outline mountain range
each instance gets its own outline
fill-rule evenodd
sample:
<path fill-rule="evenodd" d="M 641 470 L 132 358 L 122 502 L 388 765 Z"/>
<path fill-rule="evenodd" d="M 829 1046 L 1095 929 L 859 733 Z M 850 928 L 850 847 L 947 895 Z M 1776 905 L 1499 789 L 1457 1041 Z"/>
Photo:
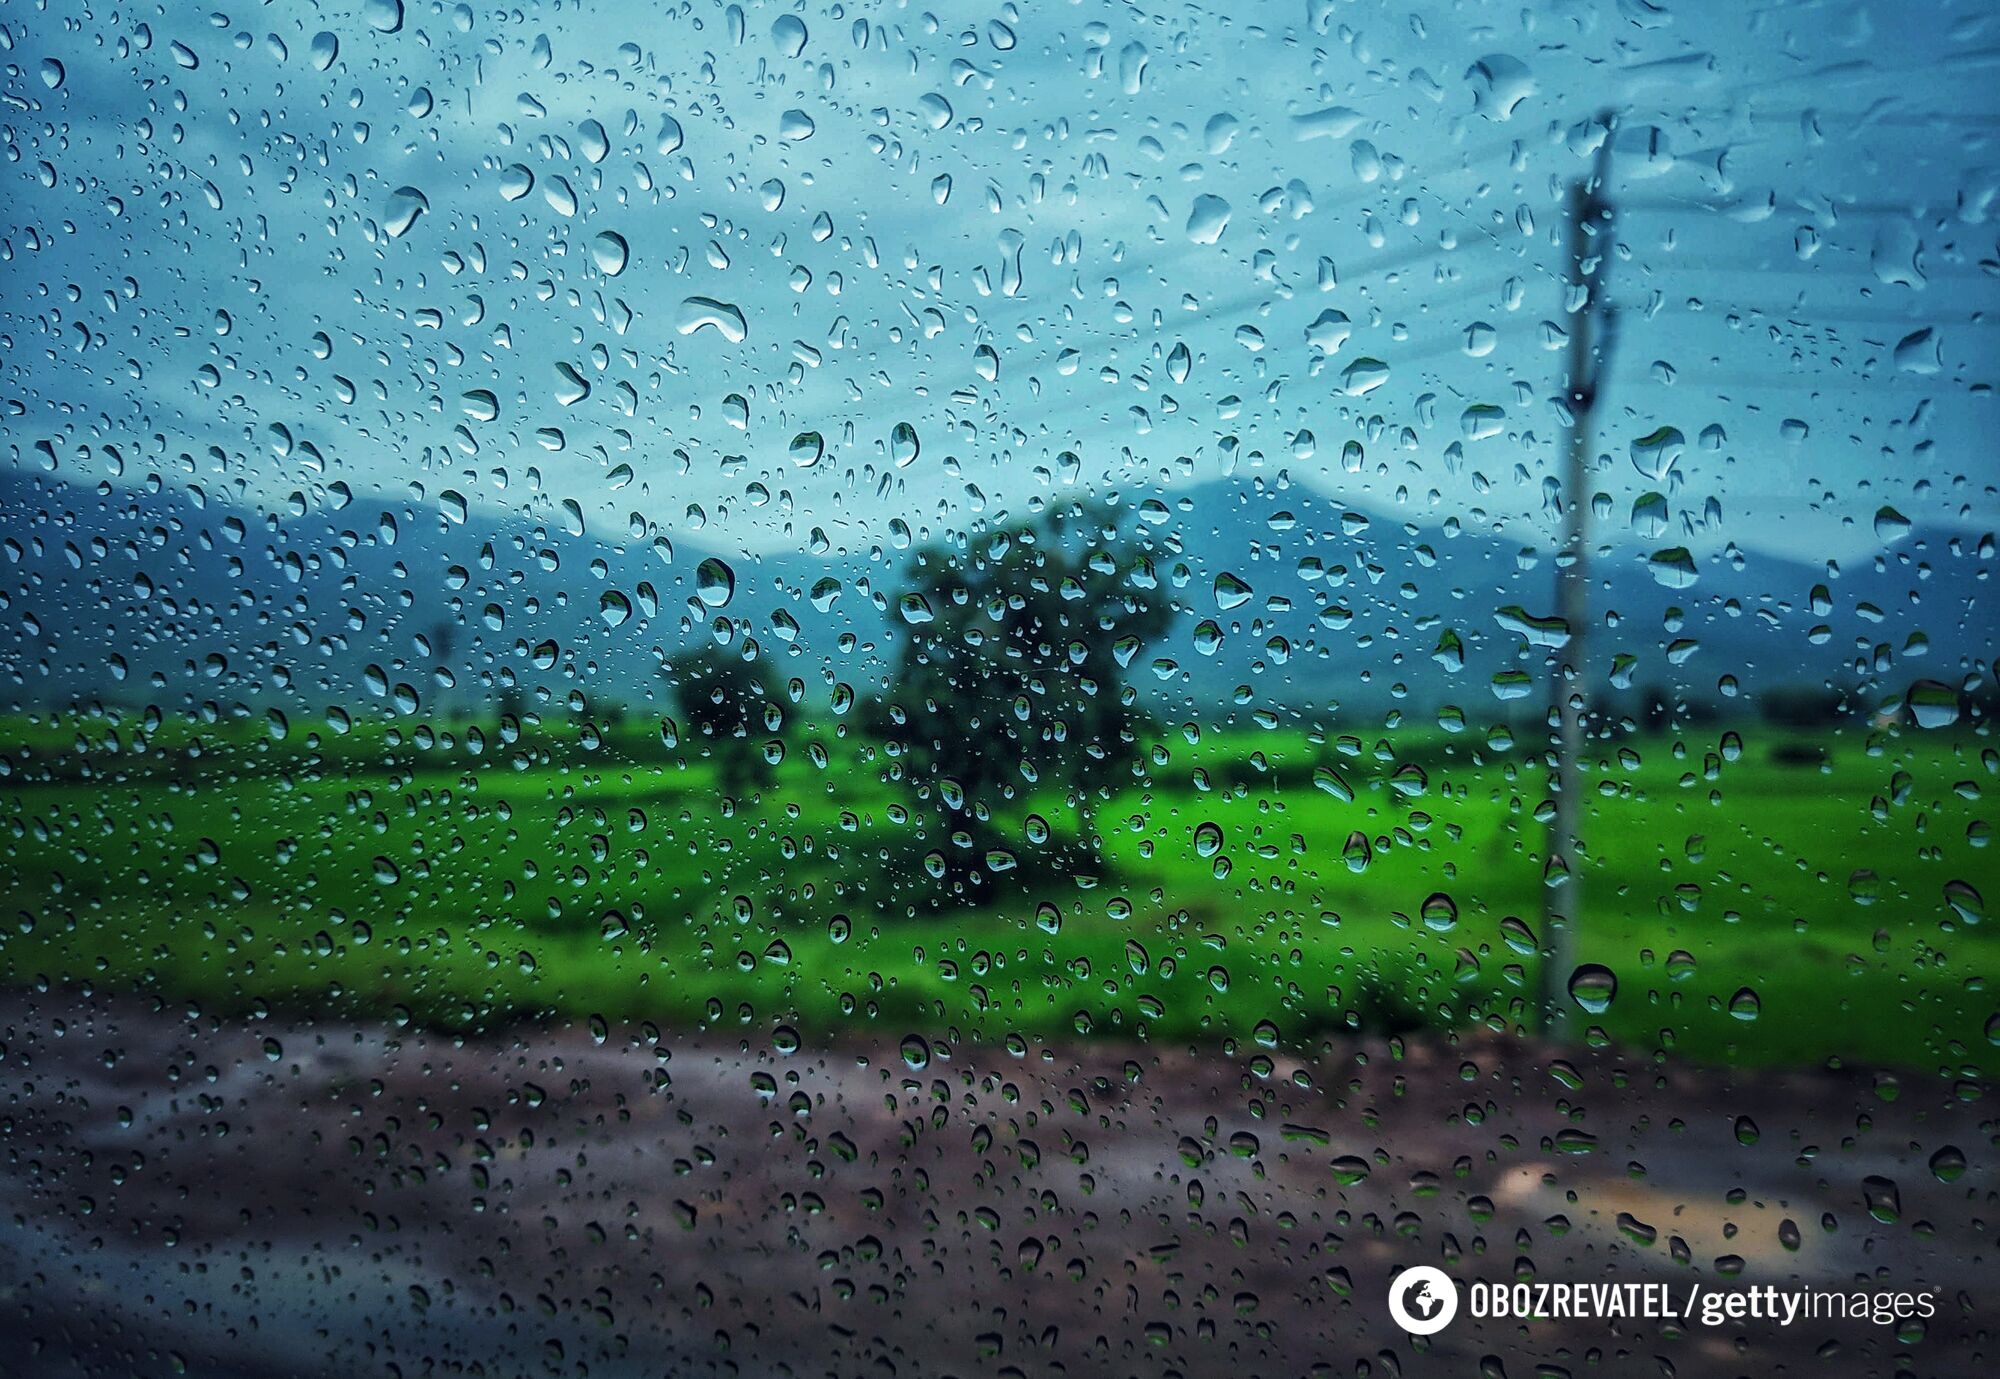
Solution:
<path fill-rule="evenodd" d="M 488 518 L 457 503 L 297 497 L 280 506 L 159 481 L 144 487 L 79 484 L 14 468 L 0 473 L 8 533 L 0 543 L 0 689 L 12 708 L 102 702 L 157 704 L 163 711 L 276 706 L 288 712 L 481 713 L 503 692 L 584 708 L 661 706 L 663 660 L 725 619 L 821 701 L 837 681 L 864 695 L 884 682 L 894 661 L 904 549 L 746 554 L 702 545 L 701 535 L 641 530 L 624 542 L 588 533 L 574 516 Z M 1496 530 L 1350 507 L 1283 474 L 1118 498 L 1176 615 L 1169 632 L 1133 659 L 1130 680 L 1159 712 L 1203 715 L 1260 709 L 1282 714 L 1455 706 L 1486 720 L 1531 706 L 1554 643 L 1554 558 Z M 1816 565 L 1732 546 L 1701 556 L 1620 534 L 1589 551 L 1590 663 L 1601 694 L 1657 689 L 1699 700 L 1754 699 L 1777 686 L 1871 685 L 1888 694 L 1922 677 L 1955 684 L 1994 656 L 1993 535 L 1917 525 L 1888 532 L 1874 557 Z"/>

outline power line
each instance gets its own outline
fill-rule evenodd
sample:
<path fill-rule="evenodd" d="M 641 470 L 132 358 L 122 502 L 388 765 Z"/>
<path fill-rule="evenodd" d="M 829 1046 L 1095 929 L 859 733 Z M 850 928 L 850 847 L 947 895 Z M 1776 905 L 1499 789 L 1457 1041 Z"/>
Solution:
<path fill-rule="evenodd" d="M 1865 385 L 1869 393 L 1893 392 L 1937 396 L 1940 392 L 1972 380 L 1955 380 L 1940 373 L 1932 382 L 1824 373 L 1815 375 L 1753 374 L 1730 370 L 1689 370 L 1687 381 L 1709 380 L 1719 396 L 1726 397 L 1725 385 L 1764 390 L 1847 391 L 1858 385 Z"/>
<path fill-rule="evenodd" d="M 1793 260 L 1713 259 L 1703 257 L 1698 264 L 1648 263 L 1639 267 L 1644 272 L 1690 269 L 1721 274 L 1753 273 L 1762 276 L 1805 276 L 1828 282 L 1874 272 L 1843 255 L 1834 257 L 1822 263 L 1810 263 Z M 1927 264 L 1923 271 L 1925 280 L 1956 281 L 1989 280 L 1996 276 L 1993 271 L 1975 266 L 1956 272 L 1944 271 L 1961 266 L 1954 264 Z M 1888 287 L 1894 285 L 1877 281 L 1877 286 Z"/>
<path fill-rule="evenodd" d="M 1835 215 L 1918 217 L 1932 213 L 1920 209 L 1916 204 L 1880 201 L 1862 202 L 1836 202 L 1820 198 L 1818 204 L 1801 197 L 1779 197 L 1773 192 L 1768 203 L 1774 211 L 1779 205 L 1792 206 L 1809 213 L 1829 212 Z M 1722 202 L 1673 197 L 1656 197 L 1619 202 L 1621 213 L 1656 214 L 1696 211 L 1725 216 L 1746 210 L 1745 203 Z"/>
<path fill-rule="evenodd" d="M 1892 125 L 1900 127 L 1921 127 L 1936 124 L 1964 124 L 2000 126 L 2000 113 L 1964 111 L 1913 112 L 1840 112 L 1803 108 L 1796 111 L 1751 110 L 1743 112 L 1748 120 L 1764 122 L 1796 122 L 1809 115 L 1822 122 L 1847 127 L 1864 127 L 1868 125 Z"/>

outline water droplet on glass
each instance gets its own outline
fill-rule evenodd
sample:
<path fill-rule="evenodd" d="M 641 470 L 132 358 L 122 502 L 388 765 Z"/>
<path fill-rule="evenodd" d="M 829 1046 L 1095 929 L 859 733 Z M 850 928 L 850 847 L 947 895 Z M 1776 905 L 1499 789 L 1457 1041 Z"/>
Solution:
<path fill-rule="evenodd" d="M 772 41 L 782 56 L 789 58 L 798 58 L 802 53 L 809 37 L 806 23 L 796 15 L 786 14 L 774 21 L 771 30 Z"/>
<path fill-rule="evenodd" d="M 1631 442 L 1629 452 L 1632 464 L 1639 473 L 1652 482 L 1663 482 L 1678 461 L 1685 447 L 1685 437 L 1677 428 L 1663 426 Z"/>
<path fill-rule="evenodd" d="M 1520 59 L 1504 54 L 1490 54 L 1476 61 L 1466 73 L 1466 80 L 1472 85 L 1475 112 L 1497 121 L 1510 119 L 1522 101 L 1534 93 L 1536 88 L 1530 69 Z"/>
<path fill-rule="evenodd" d="M 1582 964 L 1575 969 L 1568 982 L 1568 989 L 1571 996 L 1582 1009 L 1592 1015 L 1603 1014 L 1610 1006 L 1616 995 L 1618 983 L 1612 969 L 1599 964 Z"/>
<path fill-rule="evenodd" d="M 711 608 L 725 607 L 734 596 L 736 581 L 733 569 L 722 560 L 710 557 L 701 561 L 696 569 L 696 593 L 701 602 Z"/>
<path fill-rule="evenodd" d="M 391 195 L 385 213 L 384 228 L 391 238 L 397 238 L 407 233 L 421 215 L 429 210 L 429 203 L 424 193 L 416 187 L 406 185 L 397 188 Z"/>
<path fill-rule="evenodd" d="M 1949 727 L 1958 721 L 1960 714 L 1960 696 L 1956 688 L 1935 680 L 1923 679 L 1913 683 L 1906 693 L 1905 705 L 1913 722 L 1924 729 L 1940 729 Z"/>
<path fill-rule="evenodd" d="M 1240 607 L 1255 595 L 1252 586 L 1233 573 L 1224 572 L 1216 575 L 1213 581 L 1213 592 L 1217 606 L 1225 611 Z"/>
<path fill-rule="evenodd" d="M 1187 237 L 1196 244 L 1215 244 L 1220 240 L 1230 220 L 1231 206 L 1225 199 L 1211 194 L 1202 194 L 1195 198 L 1186 226 Z"/>
<path fill-rule="evenodd" d="M 616 232 L 607 230 L 596 234 L 591 241 L 592 258 L 601 272 L 615 278 L 625 270 L 629 256 L 629 245 L 624 236 Z"/>
<path fill-rule="evenodd" d="M 1364 396 L 1385 384 L 1391 375 L 1389 366 L 1381 360 L 1369 357 L 1355 359 L 1340 375 L 1342 391 L 1347 395 L 1354 397 Z"/>
<path fill-rule="evenodd" d="M 731 343 L 742 343 L 747 336 L 747 323 L 741 310 L 734 305 L 703 296 L 691 296 L 682 303 L 676 325 L 678 332 L 686 337 L 711 328 Z"/>
<path fill-rule="evenodd" d="M 825 454 L 825 438 L 817 431 L 803 431 L 794 436 L 788 448 L 788 455 L 792 463 L 802 468 L 809 468 L 818 463 Z"/>

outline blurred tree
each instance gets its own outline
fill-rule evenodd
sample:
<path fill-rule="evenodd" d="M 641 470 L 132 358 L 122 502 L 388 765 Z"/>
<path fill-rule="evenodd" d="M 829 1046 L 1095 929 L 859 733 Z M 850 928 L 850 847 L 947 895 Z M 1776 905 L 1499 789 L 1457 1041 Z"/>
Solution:
<path fill-rule="evenodd" d="M 1142 644 L 1165 630 L 1170 611 L 1140 547 L 1121 534 L 1116 512 L 1099 502 L 1070 503 L 1036 521 L 925 548 L 916 553 L 898 608 L 905 638 L 875 725 L 893 762 L 889 775 L 909 782 L 942 807 L 945 823 L 944 865 L 959 883 L 980 876 L 987 851 L 1014 851 L 1010 833 L 994 816 L 1037 790 L 1060 791 L 1077 816 L 1081 861 L 1094 867 L 1100 847 L 1094 812 L 1137 760 L 1140 711 L 1122 673 Z"/>
<path fill-rule="evenodd" d="M 502 682 L 497 701 L 497 726 L 502 733 L 520 730 L 525 713 L 525 699 L 517 682 L 510 677 Z"/>
<path fill-rule="evenodd" d="M 429 654 L 437 663 L 436 672 L 441 672 L 453 682 L 450 686 L 439 680 L 431 695 L 433 715 L 440 719 L 450 719 L 459 712 L 458 696 L 453 690 L 459 671 L 454 662 L 457 639 L 457 626 L 451 619 L 441 618 L 433 622 L 425 635 Z"/>
<path fill-rule="evenodd" d="M 1641 709 L 1641 721 L 1644 731 L 1657 734 L 1667 732 L 1673 724 L 1675 696 L 1671 688 L 1655 683 L 1649 683 L 1640 689 Z"/>
<path fill-rule="evenodd" d="M 782 693 L 767 663 L 760 657 L 712 644 L 679 653 L 668 660 L 664 672 L 688 731 L 707 739 L 717 763 L 722 793 L 731 800 L 772 782 L 772 768 L 766 752 L 783 726 Z"/>
<path fill-rule="evenodd" d="M 1859 716 L 1867 702 L 1859 687 L 1829 683 L 1816 686 L 1780 685 L 1764 690 L 1759 699 L 1762 716 L 1770 724 L 1795 728 L 1820 728 L 1831 727 Z"/>

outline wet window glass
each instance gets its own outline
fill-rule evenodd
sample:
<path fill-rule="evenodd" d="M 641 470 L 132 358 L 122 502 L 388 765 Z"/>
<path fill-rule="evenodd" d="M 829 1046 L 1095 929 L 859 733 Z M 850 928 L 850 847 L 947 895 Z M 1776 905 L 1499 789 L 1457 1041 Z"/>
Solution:
<path fill-rule="evenodd" d="M 1983 3 L 1295 0 L 1280 4 L 519 3 L 47 4 L 0 9 L 0 1368 L 24 1376 L 1212 1375 L 1971 1374 L 1990 1364 L 1996 943 L 1995 374 L 2000 275 L 2000 19 Z"/>

